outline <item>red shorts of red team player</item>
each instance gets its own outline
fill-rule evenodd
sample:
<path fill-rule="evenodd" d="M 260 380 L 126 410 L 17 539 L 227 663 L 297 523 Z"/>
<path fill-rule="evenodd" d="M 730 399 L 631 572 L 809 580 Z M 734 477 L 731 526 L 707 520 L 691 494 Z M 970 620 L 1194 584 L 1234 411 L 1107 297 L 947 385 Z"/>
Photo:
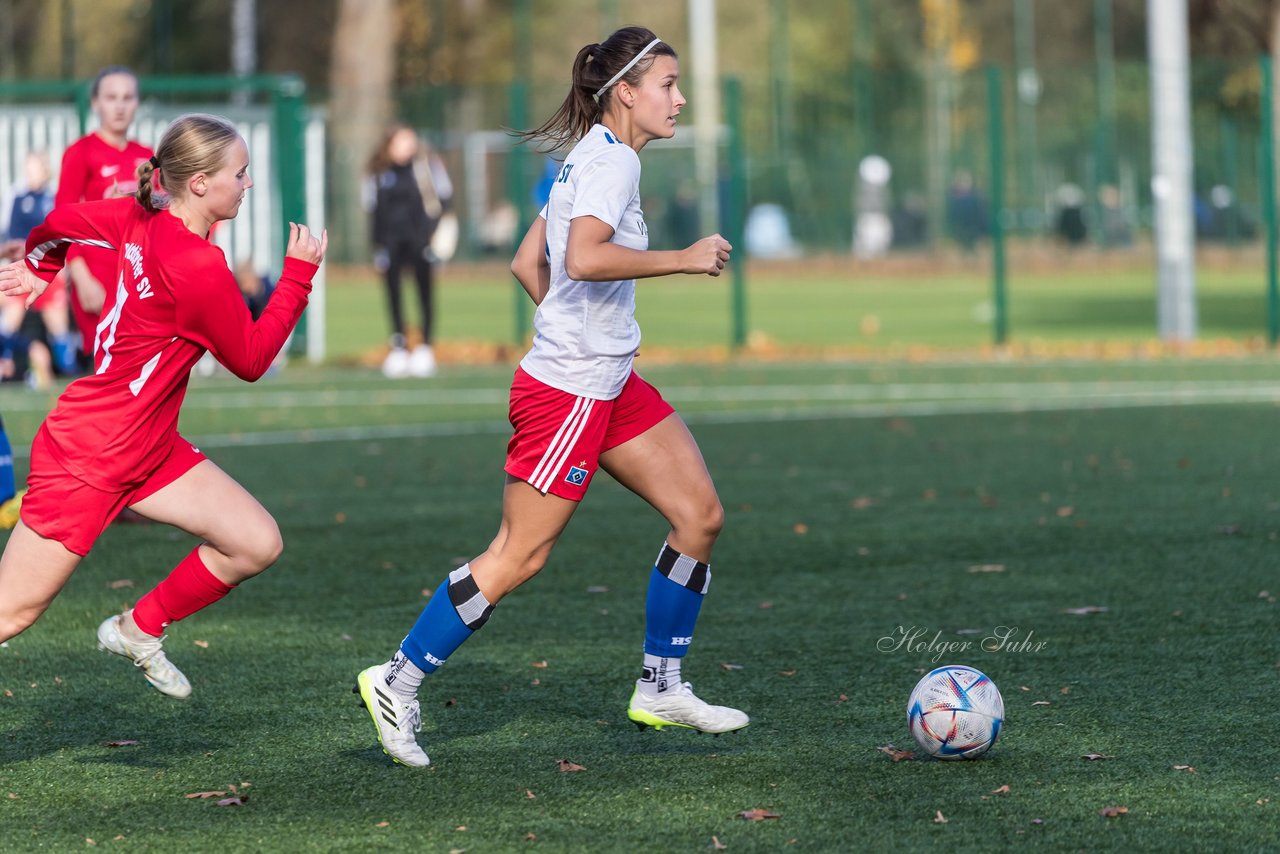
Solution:
<path fill-rule="evenodd" d="M 599 455 L 638 436 L 657 424 L 674 411 L 655 388 L 632 371 L 621 392 L 613 401 L 582 397 L 547 386 L 518 368 L 511 387 L 510 419 L 515 432 L 509 443 L 505 471 L 512 476 L 529 483 L 542 492 L 577 501 L 582 499 L 597 468 Z"/>
<path fill-rule="evenodd" d="M 55 540 L 74 553 L 82 556 L 87 555 L 96 540 L 122 509 L 152 495 L 173 482 L 207 457 L 175 432 L 169 451 L 158 467 L 141 483 L 120 492 L 104 491 L 86 483 L 64 469 L 49 451 L 43 427 L 37 434 L 32 446 L 27 491 L 20 506 L 23 523 L 42 537 Z"/>

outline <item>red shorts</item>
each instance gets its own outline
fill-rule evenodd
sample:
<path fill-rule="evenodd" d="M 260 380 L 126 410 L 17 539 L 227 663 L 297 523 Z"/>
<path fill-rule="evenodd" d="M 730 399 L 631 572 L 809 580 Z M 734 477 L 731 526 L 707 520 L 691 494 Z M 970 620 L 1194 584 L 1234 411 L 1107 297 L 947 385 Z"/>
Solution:
<path fill-rule="evenodd" d="M 68 300 L 64 273 L 60 273 L 48 285 L 43 293 L 30 305 L 30 310 L 38 312 L 47 309 L 60 309 L 65 311 L 68 304 Z M 27 296 L 15 297 L 15 298 L 25 300 Z"/>
<path fill-rule="evenodd" d="M 543 384 L 518 367 L 513 380 L 510 399 L 510 420 L 516 431 L 509 443 L 505 471 L 513 477 L 526 481 L 542 492 L 577 501 L 582 499 L 596 469 L 601 454 L 634 438 L 659 423 L 674 411 L 655 388 L 633 371 L 620 394 L 613 400 L 599 400 L 577 396 Z"/>
<path fill-rule="evenodd" d="M 207 457 L 175 432 L 169 451 L 163 460 L 142 484 L 120 492 L 103 491 L 84 482 L 61 467 L 49 452 L 45 430 L 41 428 L 32 444 L 27 494 L 22 498 L 21 520 L 41 537 L 58 541 L 69 550 L 82 556 L 87 555 L 96 540 L 122 509 L 153 494 L 176 480 Z"/>

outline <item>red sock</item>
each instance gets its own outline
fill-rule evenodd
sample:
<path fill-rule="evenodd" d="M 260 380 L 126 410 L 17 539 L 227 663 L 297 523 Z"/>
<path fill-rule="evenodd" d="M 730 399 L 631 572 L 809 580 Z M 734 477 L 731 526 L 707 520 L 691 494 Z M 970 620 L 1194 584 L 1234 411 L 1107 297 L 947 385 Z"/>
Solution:
<path fill-rule="evenodd" d="M 200 557 L 198 546 L 172 570 L 168 577 L 137 601 L 133 611 L 133 618 L 140 630 L 158 638 L 170 623 L 183 619 L 224 597 L 233 589 L 211 573 Z"/>

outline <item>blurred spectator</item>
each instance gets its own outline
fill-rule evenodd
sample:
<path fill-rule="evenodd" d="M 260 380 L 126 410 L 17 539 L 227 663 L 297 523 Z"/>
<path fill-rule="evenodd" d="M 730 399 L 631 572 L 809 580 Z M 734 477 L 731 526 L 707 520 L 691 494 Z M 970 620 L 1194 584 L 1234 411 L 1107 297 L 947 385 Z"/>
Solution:
<path fill-rule="evenodd" d="M 275 289 L 275 284 L 269 275 L 259 274 L 251 259 L 244 259 L 238 263 L 234 272 L 242 294 L 254 320 L 258 319 Z"/>
<path fill-rule="evenodd" d="M 894 207 L 891 218 L 893 231 L 891 248 L 898 249 L 918 248 L 926 245 L 928 241 L 928 213 L 926 199 L 920 192 L 908 191 Z"/>
<path fill-rule="evenodd" d="M 1104 184 L 1098 189 L 1098 197 L 1100 212 L 1100 225 L 1103 247 L 1113 248 L 1126 247 L 1132 244 L 1133 236 L 1129 218 L 1123 208 L 1121 194 L 1114 185 Z"/>
<path fill-rule="evenodd" d="M 1203 205 L 1203 209 L 1197 212 L 1197 236 L 1210 241 L 1222 241 L 1229 242 L 1251 239 L 1256 235 L 1256 224 L 1247 215 L 1241 207 L 1233 191 L 1225 185 L 1216 185 L 1210 190 L 1206 205 L 1203 198 L 1198 197 Z"/>
<path fill-rule="evenodd" d="M 1065 183 L 1058 187 L 1054 194 L 1057 207 L 1055 222 L 1055 232 L 1060 239 L 1070 247 L 1077 247 L 1084 243 L 1088 234 L 1084 211 L 1085 194 L 1078 185 Z"/>
<path fill-rule="evenodd" d="M 978 242 L 988 233 L 988 222 L 987 205 L 985 199 L 975 186 L 972 175 L 965 170 L 956 173 L 947 197 L 947 222 L 950 234 L 963 249 L 968 252 L 974 251 Z"/>
<path fill-rule="evenodd" d="M 65 284 L 60 276 L 28 310 L 25 297 L 0 298 L 0 379 L 24 379 L 34 388 L 46 388 L 51 384 L 54 372 L 69 374 L 76 371 L 76 341 L 71 333 Z M 6 254 L 12 260 L 20 259 L 27 235 L 42 222 L 54 206 L 54 197 L 50 187 L 50 172 L 47 158 L 43 153 L 32 152 L 27 155 L 24 165 L 24 182 L 15 192 L 6 235 Z"/>
<path fill-rule="evenodd" d="M 442 159 L 406 124 L 393 124 L 385 133 L 382 143 L 370 158 L 367 169 L 366 200 L 372 215 L 372 241 L 375 267 L 383 274 L 389 307 L 392 332 L 389 352 L 381 368 L 387 377 L 430 376 L 436 372 L 435 354 L 432 348 L 434 295 L 433 290 L 434 265 L 438 258 L 432 247 L 433 239 L 450 204 L 453 189 Z M 414 274 L 422 316 L 422 341 L 409 353 L 399 276 L 404 266 L 410 266 Z"/>

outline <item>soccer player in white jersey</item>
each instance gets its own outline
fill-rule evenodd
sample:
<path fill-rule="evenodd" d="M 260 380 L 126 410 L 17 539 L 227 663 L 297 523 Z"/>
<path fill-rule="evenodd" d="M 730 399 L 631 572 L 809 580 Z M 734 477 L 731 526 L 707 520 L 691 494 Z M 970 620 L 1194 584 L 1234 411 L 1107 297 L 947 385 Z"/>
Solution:
<path fill-rule="evenodd" d="M 557 176 L 548 203 L 523 239 L 510 268 L 536 304 L 534 344 L 515 371 L 509 412 L 514 434 L 509 442 L 501 526 L 486 550 L 445 578 L 391 660 L 360 672 L 356 688 L 371 715 L 384 750 L 402 765 L 425 766 L 430 760 L 414 738 L 422 723 L 416 693 L 426 674 L 436 670 L 488 618 L 498 601 L 540 571 L 599 467 L 646 501 L 672 525 L 649 575 L 642 673 L 631 696 L 627 715 L 642 728 L 674 726 L 715 733 L 741 729 L 750 721 L 744 712 L 703 702 L 681 678 L 681 667 L 710 578 L 710 554 L 723 523 L 723 509 L 696 442 L 680 417 L 632 367 L 641 335 L 634 316 L 636 279 L 682 273 L 718 276 L 730 258 L 731 245 L 716 233 L 678 251 L 650 251 L 638 191 L 641 168 L 638 153 L 650 140 L 672 137 L 683 104 L 676 52 L 647 29 L 630 26 L 580 50 L 574 60 L 571 91 L 557 112 L 542 126 L 522 136 L 555 148 L 573 144 Z"/>

